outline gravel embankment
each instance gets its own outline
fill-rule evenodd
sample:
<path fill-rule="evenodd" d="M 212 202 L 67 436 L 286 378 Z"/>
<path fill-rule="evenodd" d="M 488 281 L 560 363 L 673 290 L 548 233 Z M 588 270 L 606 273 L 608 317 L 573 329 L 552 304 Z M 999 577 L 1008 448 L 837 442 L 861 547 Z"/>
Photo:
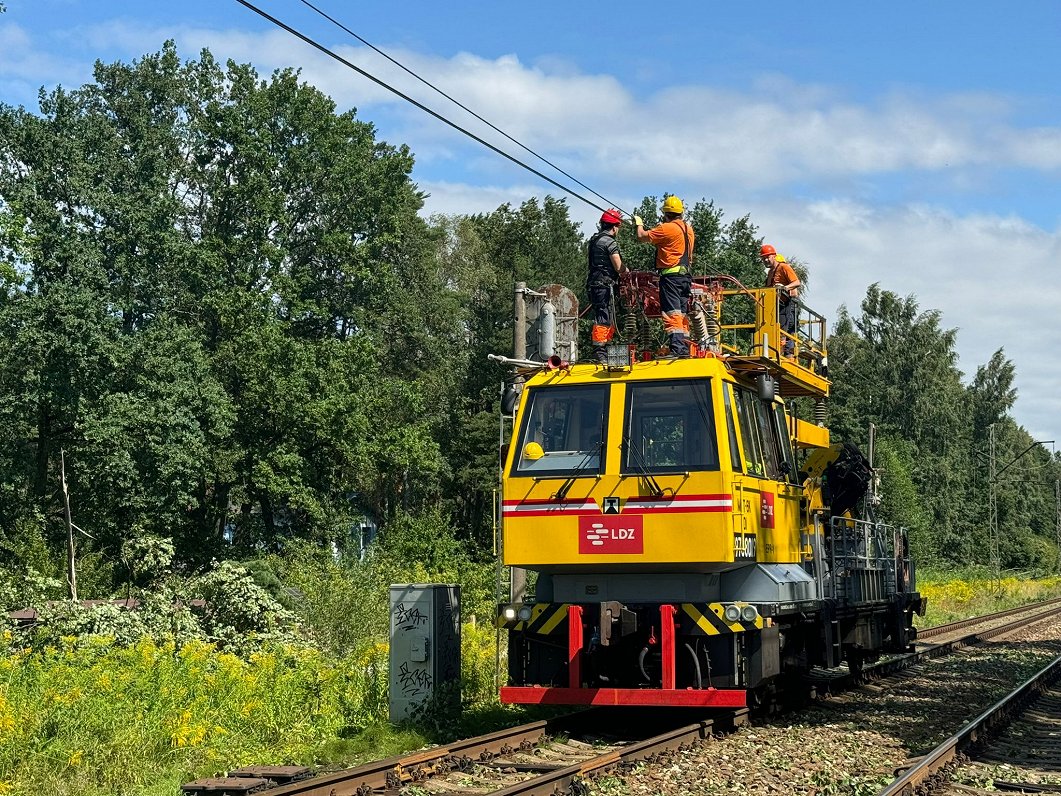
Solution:
<path fill-rule="evenodd" d="M 984 644 L 921 664 L 896 676 L 823 701 L 807 709 L 765 721 L 619 773 L 602 775 L 590 783 L 590 793 L 610 796 L 618 794 L 658 794 L 662 796 L 688 796 L 696 794 L 874 794 L 891 781 L 895 768 L 931 749 L 1061 653 L 1061 620 L 1021 631 L 1014 639 Z"/>

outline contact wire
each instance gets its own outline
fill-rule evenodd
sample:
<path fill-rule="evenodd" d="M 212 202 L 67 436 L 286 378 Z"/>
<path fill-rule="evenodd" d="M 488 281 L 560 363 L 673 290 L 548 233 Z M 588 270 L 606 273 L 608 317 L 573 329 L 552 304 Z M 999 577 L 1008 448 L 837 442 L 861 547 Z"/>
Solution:
<path fill-rule="evenodd" d="M 380 55 L 423 84 L 427 86 L 518 146 L 603 201 L 618 209 L 618 204 L 605 197 L 542 155 L 535 151 L 452 96 L 422 77 L 388 54 L 312 3 L 307 0 L 300 0 L 300 2 Z"/>
<path fill-rule="evenodd" d="M 240 4 L 282 29 L 354 71 L 458 131 L 573 197 L 603 212 L 607 209 L 492 144 L 394 87 L 354 64 L 318 42 L 263 10 L 247 0 L 235 0 Z"/>

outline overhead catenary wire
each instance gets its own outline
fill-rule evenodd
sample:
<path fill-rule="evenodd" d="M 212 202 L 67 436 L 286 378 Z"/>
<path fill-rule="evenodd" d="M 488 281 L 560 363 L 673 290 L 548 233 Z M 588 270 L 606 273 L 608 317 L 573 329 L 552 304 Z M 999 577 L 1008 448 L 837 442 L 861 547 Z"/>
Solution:
<path fill-rule="evenodd" d="M 242 5 L 270 22 L 392 93 L 465 135 L 573 197 L 603 212 L 608 209 L 545 174 L 458 124 L 342 57 L 327 47 L 270 14 L 247 0 L 236 0 Z"/>
<path fill-rule="evenodd" d="M 387 53 L 372 44 L 345 25 L 331 16 L 308 0 L 299 0 L 307 7 L 386 59 L 423 84 L 430 88 L 504 137 L 592 194 L 613 207 L 618 208 L 618 204 L 599 193 L 539 153 L 532 149 L 467 106 L 413 71 Z"/>

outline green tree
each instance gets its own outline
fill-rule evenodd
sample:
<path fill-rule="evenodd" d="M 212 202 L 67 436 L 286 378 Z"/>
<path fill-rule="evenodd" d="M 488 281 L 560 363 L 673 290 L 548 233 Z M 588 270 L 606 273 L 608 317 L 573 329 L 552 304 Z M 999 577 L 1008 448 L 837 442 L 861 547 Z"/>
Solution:
<path fill-rule="evenodd" d="M 41 517 L 43 539 L 57 549 L 63 533 L 57 497 L 59 451 L 65 452 L 76 522 L 95 537 L 84 544 L 117 560 L 127 538 L 146 533 L 173 538 L 183 561 L 207 561 L 230 539 L 243 552 L 276 545 L 286 538 L 343 541 L 355 517 L 436 501 L 446 468 L 438 449 L 443 423 L 433 409 L 455 382 L 444 355 L 464 331 L 446 315 L 455 299 L 444 272 L 431 266 L 437 235 L 417 214 L 423 199 L 409 177 L 414 160 L 407 149 L 376 141 L 375 130 L 285 69 L 263 80 L 248 65 L 219 65 L 205 50 L 197 61 L 182 62 L 171 44 L 131 64 L 97 64 L 93 84 L 42 94 L 40 113 L 0 106 L 0 248 L 6 276 L 0 303 L 0 327 L 6 343 L 0 356 L 4 449 L 0 456 L 0 530 L 32 540 L 33 517 Z"/>
<path fill-rule="evenodd" d="M 978 442 L 985 440 L 989 428 L 1007 415 L 1016 401 L 1017 392 L 1013 384 L 1015 373 L 1015 365 L 1004 356 L 1003 349 L 997 349 L 987 364 L 979 367 L 972 383 L 968 389 L 973 438 Z"/>
<path fill-rule="evenodd" d="M 905 440 L 883 437 L 876 439 L 874 467 L 881 472 L 881 502 L 879 516 L 882 521 L 908 528 L 911 552 L 915 561 L 926 562 L 938 559 L 935 539 L 931 533 L 928 514 L 920 491 L 915 482 L 914 474 L 916 469 L 910 446 Z"/>
<path fill-rule="evenodd" d="M 956 560 L 966 560 L 971 551 L 969 517 L 961 508 L 968 499 L 969 428 L 965 417 L 965 393 L 956 364 L 955 331 L 941 328 L 939 311 L 921 312 L 914 296 L 902 298 L 875 285 L 869 287 L 857 318 L 843 309 L 829 344 L 832 382 L 831 426 L 835 436 L 865 445 L 869 423 L 874 423 L 883 436 L 907 441 L 911 473 L 928 515 L 928 529 L 941 555 Z"/>

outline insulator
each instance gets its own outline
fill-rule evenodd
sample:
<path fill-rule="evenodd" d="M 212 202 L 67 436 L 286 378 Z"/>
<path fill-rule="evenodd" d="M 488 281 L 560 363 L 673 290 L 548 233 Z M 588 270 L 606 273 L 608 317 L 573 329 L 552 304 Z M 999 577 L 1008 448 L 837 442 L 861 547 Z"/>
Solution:
<path fill-rule="evenodd" d="M 556 313 L 554 305 L 546 300 L 541 307 L 540 318 L 539 345 L 539 353 L 542 358 L 556 354 Z"/>
<path fill-rule="evenodd" d="M 823 427 L 825 426 L 826 418 L 826 404 L 824 399 L 819 399 L 815 402 L 814 409 L 814 419 L 817 425 Z"/>
<path fill-rule="evenodd" d="M 692 337 L 700 346 L 712 351 L 720 351 L 719 336 L 721 328 L 715 314 L 715 304 L 711 296 L 706 296 L 693 302 L 690 308 L 690 332 Z"/>
<path fill-rule="evenodd" d="M 656 342 L 653 335 L 651 327 L 648 321 L 647 317 L 643 316 L 639 319 L 640 347 L 641 351 L 648 351 L 656 348 Z"/>
<path fill-rule="evenodd" d="M 709 344 L 709 348 L 717 353 L 721 352 L 721 326 L 717 316 L 716 306 L 713 300 L 709 300 L 705 305 L 706 315 L 706 322 Z"/>
<path fill-rule="evenodd" d="M 623 313 L 623 328 L 622 339 L 627 342 L 632 342 L 636 340 L 638 335 L 638 319 L 636 313 L 631 309 Z"/>
<path fill-rule="evenodd" d="M 694 301 L 691 306 L 689 316 L 691 338 L 701 345 L 706 344 L 708 335 L 706 318 L 706 314 L 704 308 L 699 301 Z"/>

